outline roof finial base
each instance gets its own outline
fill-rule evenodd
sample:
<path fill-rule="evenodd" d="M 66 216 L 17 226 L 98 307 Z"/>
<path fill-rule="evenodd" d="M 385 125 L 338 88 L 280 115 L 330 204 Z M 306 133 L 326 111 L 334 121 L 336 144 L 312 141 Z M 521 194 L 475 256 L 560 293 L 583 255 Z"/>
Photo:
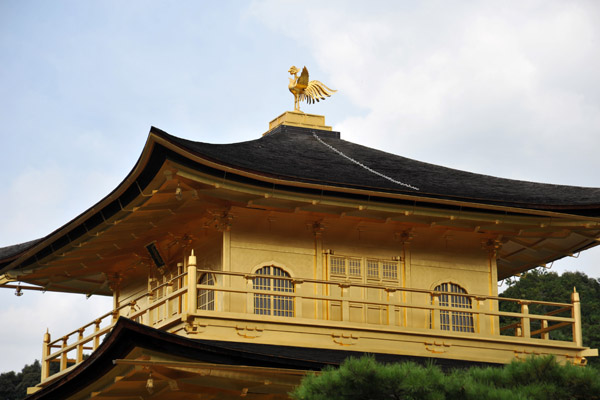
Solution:
<path fill-rule="evenodd" d="M 278 126 L 284 125 L 315 129 L 322 130 L 331 131 L 333 127 L 325 125 L 325 117 L 320 115 L 308 114 L 303 112 L 293 111 L 287 111 L 269 122 L 269 132 Z"/>

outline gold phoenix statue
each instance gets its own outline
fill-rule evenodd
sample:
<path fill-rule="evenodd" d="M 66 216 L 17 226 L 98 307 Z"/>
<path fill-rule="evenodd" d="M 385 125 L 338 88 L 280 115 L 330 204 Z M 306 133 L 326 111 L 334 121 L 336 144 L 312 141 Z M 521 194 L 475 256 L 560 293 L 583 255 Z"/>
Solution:
<path fill-rule="evenodd" d="M 300 101 L 305 101 L 309 104 L 323 100 L 327 97 L 330 97 L 336 90 L 331 89 L 316 79 L 309 82 L 309 74 L 307 68 L 304 66 L 299 78 L 298 75 L 299 69 L 293 65 L 288 72 L 294 77 L 289 79 L 290 82 L 288 86 L 290 91 L 294 96 L 294 111 L 301 112 L 300 107 Z"/>

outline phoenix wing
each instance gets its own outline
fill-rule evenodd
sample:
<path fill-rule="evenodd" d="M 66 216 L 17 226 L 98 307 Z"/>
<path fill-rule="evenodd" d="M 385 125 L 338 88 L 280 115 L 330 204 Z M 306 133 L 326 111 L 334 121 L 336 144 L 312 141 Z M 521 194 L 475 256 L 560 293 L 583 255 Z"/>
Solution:
<path fill-rule="evenodd" d="M 297 80 L 295 87 L 298 89 L 305 89 L 309 83 L 309 75 L 308 71 L 306 67 L 303 67 L 303 69 L 300 76 Z"/>
<path fill-rule="evenodd" d="M 305 100 L 309 104 L 323 100 L 327 97 L 330 97 L 336 90 L 331 89 L 318 80 L 314 80 L 309 82 L 304 92 L 300 94 L 301 100 Z M 304 69 L 303 72 L 304 75 Z"/>

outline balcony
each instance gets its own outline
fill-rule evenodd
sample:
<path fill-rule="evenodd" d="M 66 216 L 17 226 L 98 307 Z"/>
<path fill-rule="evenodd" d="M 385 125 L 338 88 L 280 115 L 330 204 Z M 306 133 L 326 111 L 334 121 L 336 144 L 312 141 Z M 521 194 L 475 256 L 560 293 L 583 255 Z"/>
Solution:
<path fill-rule="evenodd" d="M 489 363 L 504 363 L 533 354 L 553 354 L 561 361 L 582 365 L 586 363 L 585 357 L 597 355 L 597 351 L 582 346 L 579 293 L 574 292 L 570 303 L 546 302 L 403 287 L 396 285 L 368 284 L 343 280 L 323 280 L 283 276 L 272 271 L 254 274 L 198 269 L 191 260 L 183 273 L 174 276 L 124 304 L 117 304 L 114 309 L 91 322 L 53 341 L 49 332 L 44 335 L 42 367 L 42 386 L 65 373 L 84 360 L 87 352 L 94 351 L 121 315 L 154 328 L 189 337 L 211 340 L 245 341 L 303 347 L 354 350 L 362 352 L 384 353 Z M 553 340 L 552 331 L 569 329 L 572 334 L 572 341 Z M 520 312 L 499 311 L 501 303 L 516 304 Z M 543 314 L 529 312 L 531 305 L 542 305 L 552 310 Z M 58 364 L 58 373 L 50 374 L 52 364 Z"/>

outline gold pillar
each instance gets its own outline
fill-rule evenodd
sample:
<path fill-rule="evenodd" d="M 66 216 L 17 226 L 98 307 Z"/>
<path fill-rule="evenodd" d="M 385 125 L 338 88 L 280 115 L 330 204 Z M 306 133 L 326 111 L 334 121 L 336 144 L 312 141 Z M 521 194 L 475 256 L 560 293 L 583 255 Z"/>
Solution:
<path fill-rule="evenodd" d="M 529 314 L 528 302 L 521 302 L 521 312 L 524 316 L 521 319 L 522 336 L 526 338 L 531 338 L 530 319 L 527 315 Z"/>
<path fill-rule="evenodd" d="M 575 287 L 571 296 L 572 306 L 573 304 L 572 313 L 572 317 L 575 320 L 573 326 L 573 340 L 577 346 L 582 346 L 582 335 L 581 316 L 581 312 L 580 297 L 578 291 L 577 293 Z"/>
<path fill-rule="evenodd" d="M 44 335 L 43 340 L 43 350 L 41 368 L 41 381 L 49 377 L 50 362 L 46 358 L 50 355 L 51 349 L 49 345 L 51 340 L 51 336 L 48 330 Z"/>
<path fill-rule="evenodd" d="M 196 258 L 193 249 L 188 259 L 188 264 L 187 268 L 188 274 L 187 307 L 187 313 L 195 313 L 197 306 L 197 271 Z"/>
<path fill-rule="evenodd" d="M 120 300 L 119 302 L 120 291 L 119 286 L 118 284 L 114 286 L 113 293 L 113 307 L 112 318 L 112 322 L 115 323 L 119 316 Z"/>
<path fill-rule="evenodd" d="M 222 231 L 222 270 L 225 272 L 231 272 L 231 232 L 229 228 Z M 223 292 L 223 306 L 222 310 L 226 312 L 231 311 L 231 293 L 227 292 Z M 227 288 L 231 288 L 231 275 L 223 275 L 223 286 Z M 238 287 L 239 290 L 244 288 Z"/>
<path fill-rule="evenodd" d="M 313 279 L 326 279 L 324 268 L 323 241 L 323 236 L 324 226 L 319 222 L 315 222 L 313 226 L 315 253 L 314 258 L 314 264 Z M 319 307 L 319 301 L 313 299 L 315 318 L 319 320 L 324 319 L 324 307 Z M 324 285 L 318 285 L 313 283 L 314 288 L 313 293 L 316 296 L 321 296 L 325 295 L 324 289 Z"/>

